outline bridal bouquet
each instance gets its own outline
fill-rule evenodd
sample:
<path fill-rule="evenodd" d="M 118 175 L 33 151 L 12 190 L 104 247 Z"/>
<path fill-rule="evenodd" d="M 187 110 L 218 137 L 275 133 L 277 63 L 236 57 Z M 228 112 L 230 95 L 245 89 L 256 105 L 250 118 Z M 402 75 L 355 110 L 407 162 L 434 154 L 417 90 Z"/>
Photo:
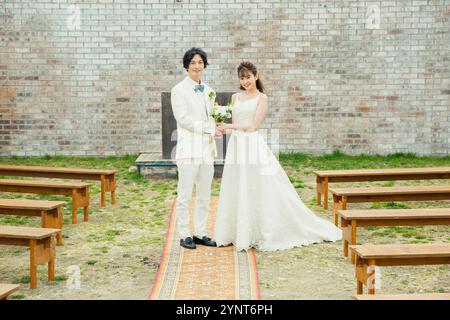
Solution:
<path fill-rule="evenodd" d="M 227 104 L 229 105 L 223 106 L 221 106 L 215 101 L 216 95 L 213 91 L 209 95 L 209 97 L 214 103 L 210 113 L 211 114 L 211 118 L 215 120 L 217 122 L 223 122 L 227 119 L 231 119 L 232 110 L 232 106 L 231 102 Z"/>

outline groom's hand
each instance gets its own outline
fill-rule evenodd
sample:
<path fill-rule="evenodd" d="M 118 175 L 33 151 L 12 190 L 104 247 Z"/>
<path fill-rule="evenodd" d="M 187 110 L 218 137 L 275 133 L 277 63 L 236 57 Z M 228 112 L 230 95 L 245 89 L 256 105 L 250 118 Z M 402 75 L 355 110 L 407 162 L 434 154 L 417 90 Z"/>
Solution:
<path fill-rule="evenodd" d="M 216 128 L 215 133 L 215 137 L 222 137 L 223 135 L 223 131 L 217 127 Z"/>
<path fill-rule="evenodd" d="M 216 126 L 215 135 L 217 137 L 222 137 L 224 133 L 223 122 L 216 122 Z"/>

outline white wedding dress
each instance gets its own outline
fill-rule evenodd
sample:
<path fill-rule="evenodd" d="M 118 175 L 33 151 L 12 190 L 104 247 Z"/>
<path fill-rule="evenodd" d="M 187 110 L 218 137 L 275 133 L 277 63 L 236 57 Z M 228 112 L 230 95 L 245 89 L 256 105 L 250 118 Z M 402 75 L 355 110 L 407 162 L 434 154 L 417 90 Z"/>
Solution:
<path fill-rule="evenodd" d="M 261 133 L 257 131 L 251 132 L 233 131 L 229 139 L 222 179 L 217 214 L 216 218 L 214 239 L 219 247 L 233 243 L 238 251 L 253 247 L 261 251 L 270 251 L 286 249 L 326 241 L 336 241 L 342 239 L 342 231 L 332 223 L 317 216 L 303 203 L 282 167 L 270 149 Z M 237 97 L 233 107 L 233 122 L 239 125 L 251 125 L 256 111 L 259 95 L 249 100 L 239 101 Z"/>

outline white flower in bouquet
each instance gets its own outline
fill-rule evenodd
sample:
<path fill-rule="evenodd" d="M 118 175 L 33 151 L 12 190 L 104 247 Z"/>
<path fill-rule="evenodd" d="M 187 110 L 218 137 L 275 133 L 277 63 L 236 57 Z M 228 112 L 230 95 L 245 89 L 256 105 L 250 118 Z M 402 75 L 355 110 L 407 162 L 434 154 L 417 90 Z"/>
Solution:
<path fill-rule="evenodd" d="M 215 120 L 217 122 L 223 122 L 227 119 L 230 119 L 232 114 L 232 108 L 231 101 L 228 105 L 224 106 L 218 105 L 218 104 L 215 100 L 216 94 L 212 91 L 209 95 L 210 99 L 214 102 L 214 104 L 211 110 L 211 118 Z"/>
<path fill-rule="evenodd" d="M 211 111 L 211 117 L 217 122 L 223 122 L 227 119 L 231 119 L 232 109 L 231 105 L 223 106 L 221 106 L 216 103 L 212 108 Z"/>

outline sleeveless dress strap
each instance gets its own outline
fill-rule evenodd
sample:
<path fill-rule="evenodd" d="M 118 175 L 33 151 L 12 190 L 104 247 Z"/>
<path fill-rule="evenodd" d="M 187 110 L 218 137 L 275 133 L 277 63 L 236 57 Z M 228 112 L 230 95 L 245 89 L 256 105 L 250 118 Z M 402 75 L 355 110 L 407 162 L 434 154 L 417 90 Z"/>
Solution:
<path fill-rule="evenodd" d="M 258 105 L 260 97 L 261 97 L 262 93 L 258 93 L 260 94 L 258 95 L 256 101 L 257 99 L 256 104 Z"/>

